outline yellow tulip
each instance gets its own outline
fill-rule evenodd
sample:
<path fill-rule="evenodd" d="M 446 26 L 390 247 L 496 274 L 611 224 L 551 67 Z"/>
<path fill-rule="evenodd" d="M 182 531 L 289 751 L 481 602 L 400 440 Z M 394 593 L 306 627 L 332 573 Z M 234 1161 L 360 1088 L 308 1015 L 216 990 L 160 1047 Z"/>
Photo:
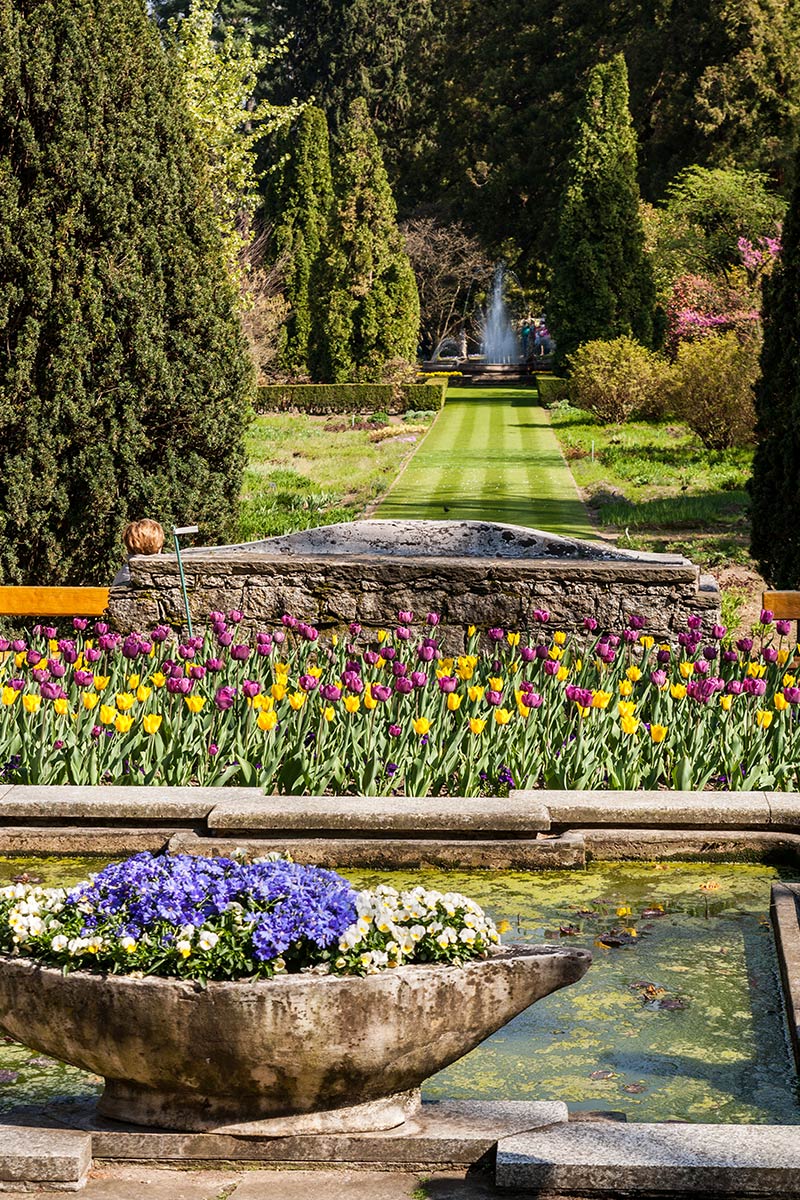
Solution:
<path fill-rule="evenodd" d="M 783 677 L 782 683 L 784 687 L 788 687 L 795 686 L 796 681 L 796 677 L 792 674 L 786 673 Z"/>
<path fill-rule="evenodd" d="M 6 706 L 11 706 L 18 698 L 21 693 L 17 690 L 8 686 L 4 686 L 2 690 L 2 703 Z"/>
<path fill-rule="evenodd" d="M 143 685 L 139 685 L 136 690 L 136 698 L 139 702 L 144 703 L 147 701 L 152 693 L 152 688 Z"/>
<path fill-rule="evenodd" d="M 758 710 L 756 713 L 756 720 L 759 727 L 766 730 L 771 725 L 774 713 L 766 710 Z"/>
<path fill-rule="evenodd" d="M 101 723 L 105 725 L 109 725 L 113 723 L 117 715 L 116 709 L 112 706 L 106 705 L 101 705 L 100 708 L 99 718 Z"/>
<path fill-rule="evenodd" d="M 132 716 L 125 714 L 120 714 L 115 719 L 114 724 L 118 733 L 125 733 L 129 731 L 133 723 L 133 720 Z"/>
<path fill-rule="evenodd" d="M 734 699 L 733 695 L 722 695 L 720 698 L 720 705 L 725 712 L 730 711 Z"/>
<path fill-rule="evenodd" d="M 623 732 L 628 735 L 634 734 L 638 728 L 639 724 L 639 720 L 635 717 L 631 715 L 626 715 L 621 717 L 620 726 Z"/>
<path fill-rule="evenodd" d="M 455 693 L 450 693 L 447 697 L 447 707 L 449 711 L 456 712 L 460 707 L 463 699 Z"/>
<path fill-rule="evenodd" d="M 576 706 L 578 713 L 581 718 L 586 718 L 591 710 L 591 706 L 583 706 L 577 703 Z"/>
<path fill-rule="evenodd" d="M 420 717 L 412 720 L 412 726 L 415 733 L 420 736 L 427 734 L 431 726 L 431 721 L 425 717 Z"/>
<path fill-rule="evenodd" d="M 575 668 L 578 673 L 582 670 L 583 663 L 581 658 L 576 659 Z"/>
<path fill-rule="evenodd" d="M 530 707 L 526 706 L 521 699 L 517 699 L 517 710 L 520 716 L 524 719 L 528 719 L 530 712 Z"/>
<path fill-rule="evenodd" d="M 376 636 L 379 644 L 382 644 L 386 639 L 388 635 L 388 631 L 384 629 L 379 629 Z"/>
<path fill-rule="evenodd" d="M 166 676 L 160 672 L 156 672 L 151 677 L 151 681 L 156 688 L 162 688 L 166 682 Z"/>
<path fill-rule="evenodd" d="M 667 727 L 659 724 L 651 724 L 650 729 L 650 737 L 654 743 L 661 743 L 665 739 L 667 732 Z"/>
<path fill-rule="evenodd" d="M 306 673 L 316 678 L 320 678 L 323 672 L 322 668 L 318 666 L 308 666 Z"/>
<path fill-rule="evenodd" d="M 633 691 L 633 684 L 628 680 L 621 680 L 619 686 L 619 694 L 624 697 L 627 697 L 631 695 Z"/>
<path fill-rule="evenodd" d="M 105 676 L 95 675 L 93 680 L 94 686 L 97 691 L 103 691 L 109 682 L 109 677 Z"/>
<path fill-rule="evenodd" d="M 685 685 L 681 684 L 670 684 L 670 694 L 673 699 L 685 699 L 687 692 Z"/>
<path fill-rule="evenodd" d="M 635 711 L 635 704 L 630 701 L 619 701 L 617 706 L 620 716 L 632 716 Z"/>
<path fill-rule="evenodd" d="M 305 692 L 301 691 L 294 691 L 289 697 L 289 701 L 291 708 L 295 711 L 299 711 L 305 703 L 307 698 Z"/>
<path fill-rule="evenodd" d="M 787 661 L 789 657 L 789 651 L 785 648 L 780 648 L 777 653 L 777 662 L 778 666 L 784 666 Z"/>
<path fill-rule="evenodd" d="M 49 654 L 51 657 L 60 658 L 60 651 L 58 645 L 58 641 L 55 639 L 49 639 L 48 645 L 49 649 Z"/>
<path fill-rule="evenodd" d="M 469 664 L 462 664 L 464 665 L 459 665 L 457 673 L 458 677 L 463 681 L 468 681 L 474 676 L 474 668 Z"/>
<path fill-rule="evenodd" d="M 694 672 L 694 663 L 690 661 L 682 661 L 679 665 L 680 674 L 685 679 L 690 678 Z"/>
<path fill-rule="evenodd" d="M 777 711 L 784 711 L 789 707 L 789 703 L 786 698 L 782 693 L 777 693 L 774 698 L 774 706 Z"/>
<path fill-rule="evenodd" d="M 185 697 L 185 704 L 191 713 L 196 714 L 201 712 L 206 702 L 206 698 L 199 695 L 189 695 Z"/>
<path fill-rule="evenodd" d="M 358 712 L 360 708 L 360 699 L 358 695 L 349 695 L 344 698 L 344 706 L 346 711 L 351 714 L 354 714 Z"/>
<path fill-rule="evenodd" d="M 567 640 L 567 636 L 566 632 L 558 630 L 554 634 L 553 640 L 555 644 L 559 646 L 564 646 Z"/>
<path fill-rule="evenodd" d="M 747 671 L 747 677 L 760 678 L 766 673 L 766 665 L 752 661 L 748 664 Z"/>
<path fill-rule="evenodd" d="M 69 701 L 65 698 L 57 698 L 53 704 L 54 711 L 61 716 L 67 715 L 69 711 Z"/>
<path fill-rule="evenodd" d="M 654 637 L 647 635 L 641 635 L 639 639 L 640 644 L 646 649 L 652 649 L 655 643 Z"/>
<path fill-rule="evenodd" d="M 508 643 L 511 647 L 515 647 L 519 645 L 520 639 L 520 632 L 510 632 L 510 630 L 507 634 L 507 639 Z"/>
<path fill-rule="evenodd" d="M 143 728 L 147 734 L 152 735 L 156 733 L 162 724 L 163 719 L 162 715 L 150 713 L 144 716 L 142 722 Z"/>
<path fill-rule="evenodd" d="M 632 665 L 627 669 L 626 674 L 627 678 L 632 682 L 636 682 L 640 680 L 642 675 L 641 671 L 636 665 Z"/>
<path fill-rule="evenodd" d="M 471 624 L 468 628 L 467 633 L 470 638 L 474 636 L 476 632 L 476 626 Z"/>
<path fill-rule="evenodd" d="M 287 691 L 287 685 L 283 683 L 274 683 L 271 688 L 271 694 L 274 699 L 279 702 L 283 700 Z"/>
<path fill-rule="evenodd" d="M 606 709 L 612 697 L 612 693 L 600 690 L 592 691 L 592 699 L 591 706 L 595 708 Z"/>
<path fill-rule="evenodd" d="M 272 697 L 267 697 L 262 693 L 258 693 L 253 697 L 247 701 L 250 707 L 257 711 L 267 708 L 271 711 L 274 706 L 274 701 Z"/>
<path fill-rule="evenodd" d="M 17 668 L 21 668 L 26 659 L 26 651 L 17 652 L 15 656 L 15 664 Z"/>
<path fill-rule="evenodd" d="M 482 718 L 473 718 L 475 717 L 469 719 L 469 727 L 472 734 L 479 735 L 483 733 L 486 724 L 486 720 Z"/>
<path fill-rule="evenodd" d="M 449 675 L 452 674 L 454 663 L 453 657 L 440 657 L 438 661 L 440 666 L 445 674 Z"/>
<path fill-rule="evenodd" d="M 119 711 L 125 712 L 131 708 L 135 702 L 135 696 L 130 693 L 118 693 L 116 696 L 116 705 Z"/>
<path fill-rule="evenodd" d="M 468 695 L 471 702 L 474 702 L 482 700 L 486 689 L 481 685 L 473 685 L 468 690 Z"/>
<path fill-rule="evenodd" d="M 569 676 L 569 670 L 566 666 L 561 666 L 558 670 L 556 675 L 556 679 L 560 682 L 565 681 Z"/>
<path fill-rule="evenodd" d="M 139 686 L 140 682 L 140 674 L 132 674 L 128 677 L 127 684 L 128 688 L 134 691 Z"/>
<path fill-rule="evenodd" d="M 333 706 L 329 705 L 324 707 L 322 711 L 323 718 L 329 723 L 333 721 L 335 714 L 335 710 Z"/>
<path fill-rule="evenodd" d="M 385 665 L 386 661 L 383 656 L 379 656 L 378 660 L 376 662 L 375 666 L 377 670 L 381 670 Z"/>
<path fill-rule="evenodd" d="M 550 659 L 556 661 L 561 659 L 563 655 L 563 649 L 557 645 L 550 648 L 548 654 Z"/>
<path fill-rule="evenodd" d="M 31 714 L 35 713 L 39 710 L 41 703 L 41 698 L 39 695 L 29 694 L 24 694 L 22 699 L 23 705 L 26 711 Z"/>
<path fill-rule="evenodd" d="M 364 699 L 364 706 L 368 711 L 372 711 L 378 705 L 378 701 L 370 694 L 365 694 Z"/>
<path fill-rule="evenodd" d="M 499 725 L 505 725 L 511 720 L 511 712 L 505 708 L 499 708 L 494 710 L 494 720 Z"/>
<path fill-rule="evenodd" d="M 264 731 L 270 731 L 274 729 L 279 721 L 277 715 L 274 711 L 270 712 L 262 711 L 258 714 L 257 723 L 260 729 Z"/>
<path fill-rule="evenodd" d="M 488 682 L 491 689 L 498 691 L 502 690 L 504 681 L 502 677 L 490 677 Z"/>

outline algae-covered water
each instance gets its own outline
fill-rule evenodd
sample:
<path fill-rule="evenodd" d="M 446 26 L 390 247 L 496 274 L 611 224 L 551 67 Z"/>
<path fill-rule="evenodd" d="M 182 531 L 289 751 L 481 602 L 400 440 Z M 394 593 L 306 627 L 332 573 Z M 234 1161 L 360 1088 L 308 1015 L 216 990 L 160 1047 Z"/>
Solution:
<path fill-rule="evenodd" d="M 715 1123 L 800 1123 L 800 1104 L 786 1029 L 773 939 L 768 917 L 770 883 L 779 878 L 797 878 L 772 867 L 748 864 L 641 864 L 597 863 L 584 870 L 557 872 L 345 872 L 360 887 L 388 881 L 398 888 L 420 882 L 433 889 L 463 891 L 481 902 L 497 921 L 509 921 L 505 941 L 554 942 L 591 947 L 595 961 L 583 981 L 542 1000 L 464 1058 L 428 1082 L 427 1097 L 502 1099 L 564 1099 L 573 1110 L 601 1109 L 625 1112 L 631 1121 L 684 1120 Z M 61 1096 L 86 1096 L 100 1091 L 101 1081 L 4 1039 L 0 1043 L 0 1111 Z M 102 865 L 97 859 L 0 858 L 0 883 L 26 873 L 50 884 L 73 884 Z"/>
<path fill-rule="evenodd" d="M 551 942 L 590 947 L 595 961 L 582 981 L 540 1001 L 470 1054 L 429 1081 L 423 1093 L 432 1098 L 562 1099 L 574 1110 L 622 1110 L 631 1121 L 683 1120 L 713 1123 L 800 1123 L 797 1085 L 785 1023 L 774 942 L 768 916 L 770 883 L 785 874 L 773 868 L 753 864 L 595 863 L 585 870 L 541 873 L 502 872 L 347 873 L 362 886 L 384 881 L 401 888 L 413 879 L 435 889 L 466 892 L 480 902 L 497 919 L 511 923 L 504 941 Z"/>

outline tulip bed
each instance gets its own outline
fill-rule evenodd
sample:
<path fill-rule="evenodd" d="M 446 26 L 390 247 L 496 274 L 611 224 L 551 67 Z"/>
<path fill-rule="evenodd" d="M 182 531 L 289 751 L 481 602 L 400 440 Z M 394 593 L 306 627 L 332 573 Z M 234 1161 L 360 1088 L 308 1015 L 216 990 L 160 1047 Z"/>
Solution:
<path fill-rule="evenodd" d="M 243 636 L 242 613 L 211 613 L 205 635 L 181 641 L 166 625 L 122 638 L 104 624 L 75 619 L 67 637 L 38 625 L 28 639 L 0 639 L 0 781 L 47 784 L 235 784 L 288 793 L 498 795 L 510 786 L 562 788 L 797 789 L 800 763 L 800 697 L 789 625 L 764 612 L 756 635 L 732 642 L 721 625 L 704 630 L 701 618 L 692 616 L 674 647 L 654 641 L 636 615 L 619 634 L 600 633 L 590 618 L 578 635 L 552 628 L 548 612 L 534 610 L 529 631 L 469 628 L 466 653 L 454 657 L 441 651 L 435 612 L 416 623 L 412 612 L 400 612 L 397 627 L 368 637 L 356 624 L 342 637 L 321 638 L 317 630 L 288 614 L 277 629 Z"/>

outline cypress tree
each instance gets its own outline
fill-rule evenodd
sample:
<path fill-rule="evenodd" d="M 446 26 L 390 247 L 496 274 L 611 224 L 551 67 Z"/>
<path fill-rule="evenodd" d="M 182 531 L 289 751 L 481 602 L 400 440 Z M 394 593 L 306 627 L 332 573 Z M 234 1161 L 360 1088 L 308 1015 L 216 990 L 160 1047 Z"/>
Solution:
<path fill-rule="evenodd" d="M 120 532 L 127 520 L 150 515 L 165 524 L 195 522 L 210 541 L 231 536 L 244 462 L 243 428 L 253 381 L 201 155 L 187 132 L 186 103 L 175 64 L 169 61 L 142 0 L 0 0 L 0 577 L 3 583 L 104 582 L 121 559 Z"/>
<path fill-rule="evenodd" d="M 783 229 L 781 257 L 771 277 L 765 280 L 763 314 L 764 337 L 761 355 L 761 377 L 755 388 L 756 427 L 757 443 L 750 486 L 752 530 L 751 551 L 767 581 L 777 588 L 794 589 L 800 588 L 800 365 L 797 348 L 800 343 L 800 298 L 797 283 L 800 272 L 800 171 L 795 167 L 796 183 Z"/>
<path fill-rule="evenodd" d="M 284 262 L 284 293 L 291 313 L 283 330 L 282 365 L 291 373 L 318 376 L 324 368 L 325 351 L 320 345 L 327 323 L 319 276 L 321 251 L 326 242 L 333 196 L 327 121 L 321 109 L 309 105 L 302 110 L 295 127 L 284 132 L 276 148 L 276 156 L 281 165 L 268 177 L 265 201 L 265 219 L 272 224 L 272 256 Z"/>
<path fill-rule="evenodd" d="M 596 65 L 589 77 L 584 108 L 580 119 L 561 206 L 555 251 L 552 290 L 548 308 L 561 360 L 583 342 L 630 334 L 648 346 L 653 338 L 654 288 L 651 269 L 645 254 L 636 172 L 637 146 L 629 109 L 627 71 L 624 58 L 620 53 L 607 62 Z"/>
<path fill-rule="evenodd" d="M 329 316 L 327 331 L 327 376 L 336 383 L 350 376 L 371 380 L 380 379 L 388 363 L 415 359 L 419 325 L 419 301 L 415 278 L 396 220 L 396 206 L 364 99 L 354 100 L 341 139 L 334 171 L 335 200 L 330 251 L 325 274 Z"/>

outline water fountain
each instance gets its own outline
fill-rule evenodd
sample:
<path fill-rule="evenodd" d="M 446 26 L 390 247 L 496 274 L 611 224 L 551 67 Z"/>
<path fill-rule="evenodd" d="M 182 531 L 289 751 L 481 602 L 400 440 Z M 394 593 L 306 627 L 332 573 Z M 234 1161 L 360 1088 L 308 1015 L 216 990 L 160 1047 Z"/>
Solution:
<path fill-rule="evenodd" d="M 505 274 L 505 266 L 501 263 L 496 266 L 488 305 L 483 322 L 482 335 L 482 354 L 485 366 L 518 365 L 520 358 L 520 347 L 517 335 L 513 329 L 507 311 L 504 294 Z"/>

